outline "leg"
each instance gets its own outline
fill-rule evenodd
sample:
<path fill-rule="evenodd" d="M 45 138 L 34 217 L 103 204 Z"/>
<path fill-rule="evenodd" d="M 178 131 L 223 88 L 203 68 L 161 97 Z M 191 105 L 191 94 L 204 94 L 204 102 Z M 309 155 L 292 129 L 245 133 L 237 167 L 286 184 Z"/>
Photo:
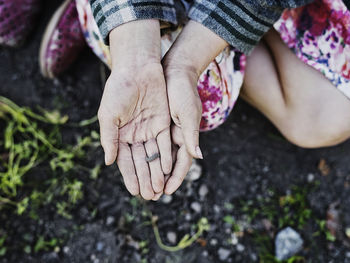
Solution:
<path fill-rule="evenodd" d="M 242 97 L 259 110 L 271 120 L 287 139 L 296 144 L 303 147 L 321 147 L 334 145 L 344 141 L 350 137 L 350 101 L 341 93 L 320 73 L 311 67 L 299 60 L 288 48 L 283 42 L 276 31 L 272 30 L 265 36 L 263 41 L 247 60 L 246 75 L 242 91 Z"/>

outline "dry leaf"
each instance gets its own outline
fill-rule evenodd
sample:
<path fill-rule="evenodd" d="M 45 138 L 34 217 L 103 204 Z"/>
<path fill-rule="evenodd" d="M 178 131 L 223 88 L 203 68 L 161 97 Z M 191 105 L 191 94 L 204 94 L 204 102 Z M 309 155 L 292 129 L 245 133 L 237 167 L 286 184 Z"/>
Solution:
<path fill-rule="evenodd" d="M 198 238 L 197 241 L 202 247 L 205 247 L 207 245 L 207 241 L 206 240 L 202 238 Z"/>
<path fill-rule="evenodd" d="M 320 171 L 323 176 L 327 176 L 330 172 L 330 168 L 327 164 L 325 160 L 325 159 L 322 158 L 319 163 L 318 166 L 319 171 Z"/>

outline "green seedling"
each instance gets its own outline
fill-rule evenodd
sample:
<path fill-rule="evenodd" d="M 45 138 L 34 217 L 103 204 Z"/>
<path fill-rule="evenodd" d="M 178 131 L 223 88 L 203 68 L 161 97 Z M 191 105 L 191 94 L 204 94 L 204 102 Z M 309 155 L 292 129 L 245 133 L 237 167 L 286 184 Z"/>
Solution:
<path fill-rule="evenodd" d="M 192 245 L 205 231 L 209 231 L 210 227 L 209 223 L 207 219 L 208 218 L 201 218 L 198 222 L 196 226 L 197 227 L 197 231 L 194 235 L 190 236 L 189 234 L 186 234 L 179 242 L 176 246 L 169 246 L 164 244 L 161 239 L 158 227 L 156 223 L 158 219 L 156 216 L 152 216 L 152 225 L 156 240 L 157 243 L 160 248 L 166 251 L 171 252 L 175 252 L 186 248 Z"/>
<path fill-rule="evenodd" d="M 40 236 L 37 241 L 34 247 L 34 252 L 45 251 L 49 250 L 56 247 L 58 240 L 54 238 L 46 242 L 43 236 Z"/>
<path fill-rule="evenodd" d="M 7 236 L 5 235 L 4 235 L 0 237 L 0 257 L 5 255 L 7 251 L 7 249 L 5 245 L 4 244 L 6 240 Z"/>

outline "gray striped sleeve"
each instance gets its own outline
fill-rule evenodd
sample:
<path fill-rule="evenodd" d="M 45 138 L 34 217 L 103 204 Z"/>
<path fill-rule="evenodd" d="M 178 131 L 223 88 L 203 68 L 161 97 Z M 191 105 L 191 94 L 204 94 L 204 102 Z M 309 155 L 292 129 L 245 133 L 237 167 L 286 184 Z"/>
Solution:
<path fill-rule="evenodd" d="M 111 30 L 120 25 L 134 20 L 151 19 L 155 19 L 176 24 L 177 22 L 175 9 L 173 0 L 89 0 L 92 10 L 92 12 L 105 43 L 108 44 L 108 35 Z"/>
<path fill-rule="evenodd" d="M 260 1 L 247 0 L 243 1 L 239 0 L 195 0 L 194 4 L 190 10 L 189 14 L 189 18 L 202 24 L 213 31 L 237 49 L 244 53 L 249 54 L 257 44 L 265 33 L 273 26 L 274 22 L 278 20 L 284 9 L 288 7 L 294 7 L 305 4 L 312 1 L 310 0 L 300 0 L 272 1 L 258 0 Z M 278 2 L 284 3 L 280 5 Z"/>

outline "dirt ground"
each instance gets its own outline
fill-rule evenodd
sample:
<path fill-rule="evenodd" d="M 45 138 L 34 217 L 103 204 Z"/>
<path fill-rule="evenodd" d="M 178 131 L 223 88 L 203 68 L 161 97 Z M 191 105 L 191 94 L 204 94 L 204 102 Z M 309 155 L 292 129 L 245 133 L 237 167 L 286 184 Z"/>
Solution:
<path fill-rule="evenodd" d="M 350 141 L 336 147 L 311 150 L 298 148 L 286 141 L 264 116 L 239 99 L 228 121 L 216 130 L 201 134 L 201 146 L 205 158 L 196 165 L 202 169 L 200 178 L 193 181 L 187 179 L 173 197 L 145 204 L 130 197 L 123 185 L 116 167 L 104 168 L 97 180 L 91 180 L 82 172 L 81 177 L 84 183 L 84 198 L 72 212 L 74 218 L 68 219 L 56 214 L 53 208 L 44 208 L 36 221 L 24 216 L 18 216 L 0 211 L 0 227 L 11 233 L 8 252 L 0 259 L 1 263 L 24 262 L 142 262 L 161 263 L 166 262 L 197 263 L 216 262 L 276 262 L 268 256 L 274 253 L 274 236 L 287 221 L 304 239 L 304 248 L 299 254 L 303 259 L 299 262 L 350 262 L 350 252 L 349 241 L 345 233 L 350 226 Z M 38 66 L 38 48 L 44 27 L 59 1 L 50 2 L 45 8 L 38 27 L 26 45 L 19 49 L 0 48 L 0 95 L 7 97 L 18 104 L 34 107 L 38 105 L 50 109 L 57 109 L 69 115 L 71 121 L 75 122 L 89 118 L 96 114 L 103 87 L 100 71 L 101 63 L 87 48 L 68 72 L 56 80 L 46 80 L 41 77 Z M 211 229 L 191 246 L 178 252 L 166 252 L 157 245 L 153 231 L 147 218 L 149 211 L 158 217 L 158 226 L 162 240 L 169 245 L 173 245 L 187 233 L 194 233 L 196 224 L 201 217 L 207 218 Z M 24 235 L 34 238 L 39 235 L 58 237 L 62 240 L 59 249 L 29 253 L 25 253 L 21 244 Z M 319 221 L 330 222 L 336 213 L 335 241 L 327 239 L 328 230 L 320 231 Z M 297 201 L 288 212 L 281 210 L 281 200 L 286 196 L 294 196 Z M 103 155 L 100 148 L 86 162 L 102 163 Z M 300 221 L 304 216 L 300 208 L 310 210 L 311 216 L 307 217 L 305 224 Z M 75 134 L 63 133 L 68 139 Z M 283 219 L 286 215 L 296 220 Z M 231 216 L 235 223 L 229 221 L 227 216 Z M 329 206 L 336 207 L 330 212 Z"/>

